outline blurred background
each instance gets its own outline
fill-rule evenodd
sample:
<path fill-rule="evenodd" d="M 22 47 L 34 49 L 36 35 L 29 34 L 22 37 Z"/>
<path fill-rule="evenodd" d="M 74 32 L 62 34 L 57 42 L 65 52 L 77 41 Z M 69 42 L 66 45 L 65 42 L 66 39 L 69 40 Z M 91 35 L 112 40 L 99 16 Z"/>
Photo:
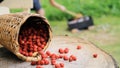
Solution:
<path fill-rule="evenodd" d="M 72 33 L 72 32 L 67 30 L 68 27 L 67 22 L 68 19 L 72 18 L 72 15 L 66 13 L 61 11 L 58 9 L 50 5 L 49 0 L 42 0 L 42 7 L 44 8 L 45 12 L 45 16 L 49 21 L 53 31 L 53 35 L 66 35 L 74 37 L 82 38 L 92 42 L 97 46 L 108 53 L 113 56 L 120 66 L 120 34 L 120 0 L 56 0 L 56 2 L 64 6 L 69 10 L 76 13 L 81 13 L 85 16 L 92 16 L 94 23 L 94 28 L 89 30 L 80 30 L 80 31 L 76 33 Z M 10 9 L 11 14 L 12 13 L 20 12 L 23 10 L 21 9 Z M 34 13 L 34 11 L 31 12 Z"/>

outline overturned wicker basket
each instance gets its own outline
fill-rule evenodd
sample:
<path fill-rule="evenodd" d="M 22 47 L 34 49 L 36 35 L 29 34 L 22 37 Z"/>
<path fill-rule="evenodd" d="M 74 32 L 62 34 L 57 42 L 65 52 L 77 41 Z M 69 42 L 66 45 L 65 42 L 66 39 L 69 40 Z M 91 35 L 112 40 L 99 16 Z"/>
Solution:
<path fill-rule="evenodd" d="M 36 27 L 40 27 L 44 25 L 45 28 L 42 29 L 46 29 L 46 34 L 48 34 L 47 38 L 46 36 L 47 39 L 45 47 L 42 49 L 45 50 L 47 48 L 51 40 L 51 29 L 49 24 L 47 20 L 39 15 L 35 14 L 21 13 L 14 13 L 16 14 L 12 14 L 0 15 L 0 44 L 2 45 L 17 56 L 19 58 L 25 61 L 36 61 L 41 59 L 40 55 L 41 54 L 37 53 L 33 56 L 26 56 L 20 53 L 20 48 L 19 39 L 18 41 L 20 32 L 22 29 L 23 28 L 30 24 L 34 26 L 34 27 L 38 26 Z"/>

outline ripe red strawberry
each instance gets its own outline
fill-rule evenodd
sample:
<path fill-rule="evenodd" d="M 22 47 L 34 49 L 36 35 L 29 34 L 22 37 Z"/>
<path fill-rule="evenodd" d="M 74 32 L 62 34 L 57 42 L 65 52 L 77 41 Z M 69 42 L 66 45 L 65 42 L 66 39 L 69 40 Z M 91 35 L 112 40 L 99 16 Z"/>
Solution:
<path fill-rule="evenodd" d="M 62 58 L 67 61 L 68 59 L 69 61 L 68 55 L 67 57 L 66 55 Z"/>
<path fill-rule="evenodd" d="M 69 59 L 69 62 L 72 62 L 73 60 L 71 56 Z"/>
<path fill-rule="evenodd" d="M 43 61 L 42 59 L 40 62 L 40 65 L 44 65 L 45 63 L 44 59 Z"/>
<path fill-rule="evenodd" d="M 76 56 L 73 55 L 69 56 L 73 59 L 72 60 L 76 61 L 77 60 Z"/>
<path fill-rule="evenodd" d="M 41 55 L 43 55 L 45 53 L 42 51 L 37 52 Z"/>
<path fill-rule="evenodd" d="M 34 48 L 33 51 L 36 52 L 37 52 L 37 48 Z"/>
<path fill-rule="evenodd" d="M 51 52 L 50 51 L 46 51 L 46 53 L 49 57 L 51 54 Z"/>
<path fill-rule="evenodd" d="M 31 64 L 32 65 L 36 65 L 36 61 L 32 61 Z"/>
<path fill-rule="evenodd" d="M 52 60 L 56 60 L 57 59 L 57 55 L 53 53 L 53 55 L 52 53 L 50 57 Z"/>
<path fill-rule="evenodd" d="M 63 58 L 63 54 L 62 56 L 60 53 L 59 58 Z"/>
<path fill-rule="evenodd" d="M 37 65 L 41 65 L 41 60 L 38 60 L 37 63 Z"/>
<path fill-rule="evenodd" d="M 51 60 L 51 64 L 54 65 L 56 64 L 56 60 Z"/>
<path fill-rule="evenodd" d="M 73 57 L 73 60 L 76 61 L 78 59 L 75 57 Z"/>
<path fill-rule="evenodd" d="M 68 53 L 69 51 L 69 49 L 67 48 L 65 48 L 64 53 Z"/>
<path fill-rule="evenodd" d="M 44 49 L 45 45 L 41 45 L 41 48 Z"/>
<path fill-rule="evenodd" d="M 36 68 L 44 68 L 40 65 L 37 65 Z"/>
<path fill-rule="evenodd" d="M 64 64 L 62 63 L 60 63 L 60 67 L 64 67 Z"/>
<path fill-rule="evenodd" d="M 60 64 L 55 64 L 55 68 L 61 68 Z"/>
<path fill-rule="evenodd" d="M 37 48 L 38 51 L 42 51 L 42 48 L 40 47 Z"/>
<path fill-rule="evenodd" d="M 49 61 L 47 60 L 43 60 L 45 61 L 45 65 L 48 65 L 49 63 Z"/>
<path fill-rule="evenodd" d="M 42 59 L 47 58 L 49 56 L 46 54 L 42 54 L 41 57 L 42 55 Z"/>
<path fill-rule="evenodd" d="M 79 44 L 77 47 L 78 50 L 82 48 L 81 47 Z"/>
<path fill-rule="evenodd" d="M 26 51 L 25 56 L 29 56 L 28 51 L 27 53 Z"/>
<path fill-rule="evenodd" d="M 94 55 L 93 53 L 93 58 L 97 58 L 98 55 L 95 53 Z"/>
<path fill-rule="evenodd" d="M 61 47 L 59 50 L 60 55 L 61 54 L 65 53 L 64 52 L 64 51 Z"/>
<path fill-rule="evenodd" d="M 28 55 L 31 56 L 34 54 L 31 52 L 30 51 Z"/>

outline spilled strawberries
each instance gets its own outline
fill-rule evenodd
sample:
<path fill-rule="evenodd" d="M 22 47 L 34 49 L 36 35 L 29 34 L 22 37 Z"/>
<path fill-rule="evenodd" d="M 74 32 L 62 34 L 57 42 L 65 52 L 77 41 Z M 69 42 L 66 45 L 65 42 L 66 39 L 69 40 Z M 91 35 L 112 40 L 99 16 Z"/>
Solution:
<path fill-rule="evenodd" d="M 65 61 L 72 62 L 77 60 L 77 57 L 71 54 L 70 56 L 66 55 L 68 54 L 70 49 L 66 48 L 62 49 L 63 48 L 59 48 L 58 51 L 57 55 L 56 53 L 49 52 L 51 51 L 45 51 L 47 52 L 40 51 L 39 53 L 41 56 L 42 57 L 41 60 L 36 61 L 32 61 L 31 64 L 32 65 L 36 65 L 36 68 L 44 68 L 41 66 L 46 65 L 51 65 L 55 68 L 64 68 L 65 66 L 63 62 L 58 63 L 57 60 L 61 59 Z M 62 52 L 62 53 L 61 54 L 61 52 Z"/>

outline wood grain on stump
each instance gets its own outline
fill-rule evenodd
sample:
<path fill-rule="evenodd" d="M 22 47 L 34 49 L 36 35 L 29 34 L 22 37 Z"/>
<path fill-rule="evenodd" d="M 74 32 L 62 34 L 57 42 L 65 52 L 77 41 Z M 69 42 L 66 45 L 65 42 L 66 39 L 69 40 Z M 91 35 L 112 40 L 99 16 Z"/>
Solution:
<path fill-rule="evenodd" d="M 118 68 L 116 61 L 107 53 L 97 47 L 93 44 L 89 42 L 82 39 L 79 39 L 78 37 L 78 39 L 70 37 L 62 36 L 55 36 L 57 37 L 53 37 L 52 41 L 46 51 L 48 51 L 48 50 L 52 52 L 52 53 L 56 53 L 56 54 L 58 53 L 58 49 L 61 48 L 66 48 L 66 47 L 70 49 L 69 53 L 66 55 L 70 56 L 72 54 L 76 56 L 77 58 L 77 60 L 72 62 L 65 61 L 62 59 L 58 59 L 57 61 L 58 63 L 61 62 L 65 64 L 65 67 L 63 68 Z M 26 62 L 22 61 L 15 56 L 15 55 L 8 51 L 4 48 L 2 48 L 4 47 L 0 48 L 0 68 L 36 68 L 36 66 L 32 66 L 31 67 L 30 62 Z M 44 68 L 55 68 L 51 65 L 45 65 Z M 80 51 L 79 49 L 78 51 L 76 48 L 79 44 L 81 47 Z M 93 54 L 97 54 L 97 57 L 95 58 L 93 58 Z"/>

